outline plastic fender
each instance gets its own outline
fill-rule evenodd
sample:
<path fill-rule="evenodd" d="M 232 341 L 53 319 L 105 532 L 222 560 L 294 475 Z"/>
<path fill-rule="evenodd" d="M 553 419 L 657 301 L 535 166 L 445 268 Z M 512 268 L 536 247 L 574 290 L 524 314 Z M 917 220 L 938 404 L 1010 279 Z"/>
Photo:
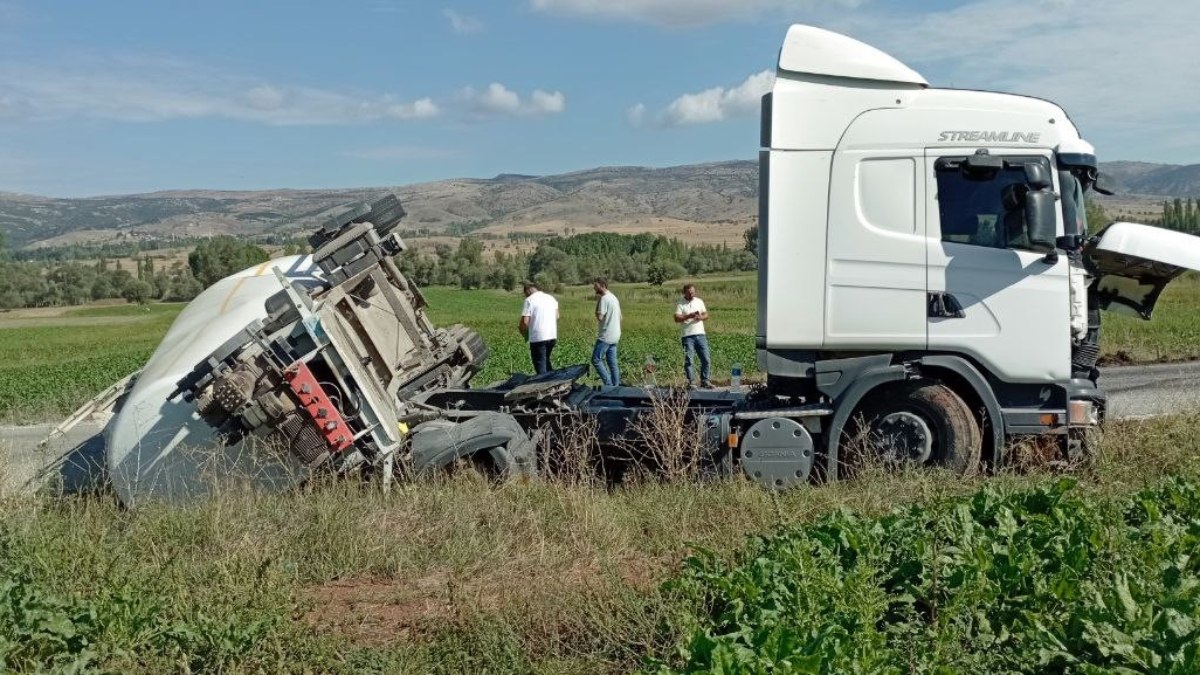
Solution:
<path fill-rule="evenodd" d="M 882 368 L 866 370 L 855 381 L 834 403 L 835 412 L 825 433 L 826 455 L 826 480 L 837 480 L 840 442 L 844 427 L 860 401 L 868 394 L 879 386 L 890 382 L 901 381 L 908 377 L 908 372 L 904 366 L 898 364 Z"/>

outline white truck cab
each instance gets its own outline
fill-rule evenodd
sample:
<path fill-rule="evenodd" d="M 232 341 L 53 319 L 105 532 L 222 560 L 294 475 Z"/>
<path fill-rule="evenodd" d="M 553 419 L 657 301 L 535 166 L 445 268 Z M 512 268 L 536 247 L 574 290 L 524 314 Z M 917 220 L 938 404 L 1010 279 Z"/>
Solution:
<path fill-rule="evenodd" d="M 835 413 L 823 426 L 829 470 L 836 471 L 839 445 L 852 415 L 864 415 L 869 433 L 905 447 L 907 453 L 926 461 L 953 463 L 975 449 L 944 447 L 946 436 L 980 437 L 986 461 L 1000 461 L 1006 436 L 1055 433 L 1065 438 L 1100 421 L 1105 399 L 1097 384 L 1099 309 L 1119 309 L 1148 318 L 1164 285 L 1188 268 L 1200 270 L 1200 237 L 1122 222 L 1098 233 L 1088 231 L 1083 196 L 1099 179 L 1094 151 L 1066 113 L 1053 102 L 1019 95 L 931 87 L 923 77 L 888 54 L 845 36 L 811 26 L 791 26 L 780 52 L 775 84 L 762 103 L 758 357 L 774 395 L 830 404 Z M 964 404 L 974 420 L 955 420 L 963 407 L 930 412 L 948 393 Z"/>

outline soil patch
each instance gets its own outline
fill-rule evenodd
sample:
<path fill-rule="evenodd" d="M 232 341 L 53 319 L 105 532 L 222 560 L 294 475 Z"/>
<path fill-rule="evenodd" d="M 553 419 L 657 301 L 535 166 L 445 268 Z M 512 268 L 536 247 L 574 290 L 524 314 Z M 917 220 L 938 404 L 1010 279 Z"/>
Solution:
<path fill-rule="evenodd" d="M 645 593 L 651 592 L 677 564 L 673 561 L 632 557 L 604 564 L 597 561 L 579 561 L 563 568 L 511 569 L 462 573 L 440 570 L 418 577 L 403 579 L 364 578 L 335 580 L 305 590 L 303 594 L 309 606 L 303 621 L 319 631 L 336 631 L 353 643 L 366 646 L 381 646 L 398 641 L 410 640 L 466 621 L 481 614 L 503 614 L 508 610 L 520 612 L 539 607 L 561 608 L 560 598 L 571 595 L 580 596 L 616 585 Z"/>

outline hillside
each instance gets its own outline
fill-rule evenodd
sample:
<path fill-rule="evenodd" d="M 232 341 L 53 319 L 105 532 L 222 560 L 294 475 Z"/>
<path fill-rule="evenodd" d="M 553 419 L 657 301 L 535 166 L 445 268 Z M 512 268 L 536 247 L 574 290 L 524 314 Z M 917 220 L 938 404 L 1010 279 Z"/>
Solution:
<path fill-rule="evenodd" d="M 1200 163 L 1185 166 L 1126 161 L 1117 161 L 1104 164 L 1103 170 L 1115 179 L 1121 192 L 1135 194 L 1185 198 L 1200 196 Z"/>
<path fill-rule="evenodd" d="M 201 237 L 219 234 L 252 235 L 274 233 L 300 236 L 312 229 L 312 217 L 333 205 L 364 198 L 383 189 L 396 189 L 410 213 L 401 227 L 433 234 L 459 235 L 472 230 L 501 236 L 514 232 L 562 232 L 569 228 L 623 231 L 652 231 L 701 241 L 721 242 L 754 221 L 757 210 L 757 164 L 749 160 L 662 168 L 606 167 L 550 176 L 501 175 L 490 179 L 454 179 L 396 187 L 331 190 L 211 191 L 185 190 L 123 196 L 65 199 L 0 192 L 0 227 L 12 247 L 129 240 L 150 237 Z M 1164 197 L 1200 196 L 1200 165 L 1182 166 L 1123 161 L 1104 164 L 1124 194 L 1105 203 L 1127 213 L 1151 212 Z"/>
<path fill-rule="evenodd" d="M 368 196 L 386 188 L 398 192 L 409 213 L 402 227 L 451 234 L 486 228 L 491 232 L 601 227 L 618 228 L 641 225 L 650 230 L 647 219 L 662 218 L 681 227 L 727 221 L 750 222 L 756 210 L 757 164 L 748 160 L 666 168 L 608 167 L 543 177 L 501 175 L 491 179 L 455 179 L 397 187 L 346 190 L 176 191 L 124 196 L 66 199 L 0 193 L 0 226 L 11 246 L 49 245 L 163 236 L 194 237 L 221 234 L 307 233 L 312 227 L 311 217 L 332 206 Z"/>

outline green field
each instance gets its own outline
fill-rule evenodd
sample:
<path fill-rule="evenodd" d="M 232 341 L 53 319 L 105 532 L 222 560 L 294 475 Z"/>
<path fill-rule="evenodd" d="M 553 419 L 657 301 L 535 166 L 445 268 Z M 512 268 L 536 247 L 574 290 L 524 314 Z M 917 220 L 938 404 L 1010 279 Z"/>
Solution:
<path fill-rule="evenodd" d="M 52 318 L 20 318 L 20 313 L 0 314 L 0 421 L 29 421 L 60 417 L 112 382 L 137 368 L 151 353 L 181 305 L 117 306 L 74 309 Z M 1200 358 L 1200 277 L 1190 275 L 1173 283 L 1165 292 L 1152 322 L 1105 313 L 1102 337 L 1104 354 L 1117 363 L 1135 363 Z M 503 379 L 511 372 L 530 372 L 528 351 L 515 326 L 523 298 L 519 292 L 427 288 L 430 317 L 438 324 L 464 323 L 478 329 L 491 349 L 491 356 L 477 384 Z M 621 301 L 625 319 L 619 353 L 623 379 L 635 383 L 644 382 L 643 365 L 649 355 L 656 359 L 659 383 L 682 381 L 682 353 L 672 316 L 677 289 L 630 284 L 613 286 Z M 756 280 L 751 276 L 699 280 L 700 294 L 707 302 L 712 318 L 707 322 L 714 363 L 714 380 L 727 379 L 732 364 L 739 361 L 748 375 L 755 371 Z M 560 338 L 553 357 L 556 365 L 588 362 L 594 338 L 594 299 L 590 287 L 569 287 L 557 294 L 561 304 Z"/>
<path fill-rule="evenodd" d="M 60 417 L 122 377 L 139 368 L 149 357 L 183 305 L 162 304 L 145 306 L 125 305 L 73 309 L 61 317 L 21 319 L 0 315 L 0 420 L 27 421 Z"/>
<path fill-rule="evenodd" d="M 1115 363 L 1142 363 L 1200 359 L 1200 274 L 1190 273 L 1168 285 L 1156 306 L 1152 320 L 1146 321 L 1136 317 L 1103 313 L 1101 339 L 1104 355 Z"/>
<path fill-rule="evenodd" d="M 643 382 L 643 367 L 648 357 L 654 357 L 659 382 L 681 382 L 683 378 L 683 353 L 673 315 L 679 289 L 672 286 L 653 287 L 645 284 L 617 284 L 612 289 L 620 300 L 623 314 L 622 337 L 619 347 L 619 363 L 624 381 L 635 383 Z M 529 352 L 516 327 L 523 299 L 519 292 L 434 288 L 426 292 L 431 317 L 437 324 L 464 323 L 479 331 L 491 349 L 489 361 L 477 381 L 488 382 L 506 378 L 510 372 L 531 372 Z M 755 368 L 754 338 L 756 310 L 756 283 L 752 277 L 703 281 L 698 284 L 700 295 L 706 302 L 711 318 L 706 323 L 713 360 L 714 379 L 728 379 L 731 366 L 737 361 L 748 372 Z M 596 331 L 594 295 L 590 287 L 568 287 L 555 295 L 560 303 L 559 339 L 552 358 L 556 366 L 590 362 Z"/>

